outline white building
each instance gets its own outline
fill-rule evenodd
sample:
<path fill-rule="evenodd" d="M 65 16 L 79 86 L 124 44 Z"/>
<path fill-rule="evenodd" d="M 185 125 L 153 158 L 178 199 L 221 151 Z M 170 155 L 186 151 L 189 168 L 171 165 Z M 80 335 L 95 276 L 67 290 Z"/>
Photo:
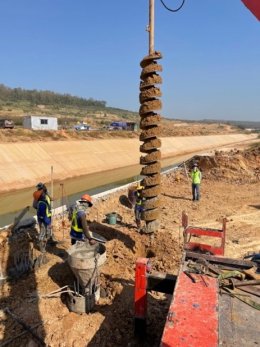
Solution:
<path fill-rule="evenodd" d="M 57 119 L 56 117 L 36 116 L 25 116 L 23 120 L 23 124 L 24 128 L 38 130 L 57 130 L 58 128 L 58 124 Z"/>

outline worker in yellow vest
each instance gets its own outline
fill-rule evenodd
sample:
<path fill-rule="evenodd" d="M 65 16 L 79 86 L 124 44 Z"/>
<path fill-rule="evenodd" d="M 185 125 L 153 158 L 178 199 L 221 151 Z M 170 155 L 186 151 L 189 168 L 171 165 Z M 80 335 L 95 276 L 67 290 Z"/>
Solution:
<path fill-rule="evenodd" d="M 37 211 L 38 205 L 38 201 L 44 196 L 46 201 L 49 205 L 49 206 L 51 210 L 51 201 L 53 200 L 50 196 L 47 189 L 46 185 L 43 183 L 41 182 L 37 184 L 36 187 L 37 190 L 33 193 L 33 206 Z"/>
<path fill-rule="evenodd" d="M 201 172 L 199 169 L 197 163 L 193 164 L 191 175 L 192 183 L 192 200 L 195 201 L 199 201 L 200 199 L 200 186 L 202 177 Z"/>
<path fill-rule="evenodd" d="M 86 215 L 86 213 L 87 209 L 93 206 L 92 199 L 88 194 L 85 194 L 81 196 L 81 197 L 76 203 L 70 212 L 69 218 L 71 221 L 71 232 L 70 230 L 71 244 L 73 245 L 78 241 L 83 241 L 88 240 L 91 245 L 95 244 L 96 242 L 92 237 L 91 233 L 87 224 Z"/>
<path fill-rule="evenodd" d="M 37 206 L 37 218 L 39 226 L 39 233 L 38 238 L 40 250 L 45 253 L 47 242 L 51 244 L 55 244 L 56 242 L 53 236 L 52 229 L 52 215 L 49 196 L 43 192 L 39 198 L 38 197 Z"/>
<path fill-rule="evenodd" d="M 52 214 L 51 201 L 53 200 L 50 196 L 47 189 L 46 185 L 40 182 L 36 185 L 37 190 L 33 194 L 33 206 L 37 211 L 37 218 L 39 226 L 39 233 L 38 238 L 41 251 L 45 252 L 45 249 L 47 242 L 53 245 L 57 243 L 53 233 L 52 222 Z"/>
<path fill-rule="evenodd" d="M 135 219 L 137 227 L 138 232 L 142 231 L 141 230 L 141 217 L 142 213 L 145 209 L 144 208 L 144 201 L 146 200 L 144 196 L 143 198 L 143 194 L 142 192 L 144 188 L 139 182 L 134 193 L 135 203 Z"/>

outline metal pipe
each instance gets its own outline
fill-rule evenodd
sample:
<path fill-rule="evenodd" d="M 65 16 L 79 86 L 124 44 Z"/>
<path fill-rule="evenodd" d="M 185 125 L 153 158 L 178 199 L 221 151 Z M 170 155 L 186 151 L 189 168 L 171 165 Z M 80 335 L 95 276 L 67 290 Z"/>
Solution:
<path fill-rule="evenodd" d="M 54 195 L 53 186 L 53 166 L 51 166 L 51 210 L 53 210 L 53 193 Z"/>
<path fill-rule="evenodd" d="M 149 0 L 149 55 L 155 54 L 154 53 L 154 0 Z"/>
<path fill-rule="evenodd" d="M 240 281 L 242 282 L 237 281 L 233 281 L 233 285 L 236 287 L 247 286 L 256 285 L 260 285 L 260 280 L 248 280 L 246 281 Z"/>

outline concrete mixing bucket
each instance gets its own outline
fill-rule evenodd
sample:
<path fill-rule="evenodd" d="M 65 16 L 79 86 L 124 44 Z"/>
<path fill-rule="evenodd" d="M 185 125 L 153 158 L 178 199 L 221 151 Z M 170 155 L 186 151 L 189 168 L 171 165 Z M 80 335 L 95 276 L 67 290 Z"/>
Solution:
<path fill-rule="evenodd" d="M 82 288 L 86 288 L 90 281 L 97 272 L 101 265 L 105 264 L 106 258 L 106 247 L 102 244 L 98 243 L 94 245 L 90 245 L 85 242 L 78 242 L 70 248 L 69 247 L 67 261 L 76 278 L 78 279 L 80 284 Z"/>

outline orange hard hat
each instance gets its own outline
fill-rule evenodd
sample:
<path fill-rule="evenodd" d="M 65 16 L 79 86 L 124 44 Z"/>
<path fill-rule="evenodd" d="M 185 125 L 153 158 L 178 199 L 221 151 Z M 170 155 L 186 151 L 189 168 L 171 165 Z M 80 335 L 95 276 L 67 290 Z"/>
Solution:
<path fill-rule="evenodd" d="M 91 196 L 90 196 L 87 194 L 83 194 L 79 200 L 79 202 L 83 203 L 85 202 L 89 203 L 90 208 L 92 205 L 93 205 Z"/>

